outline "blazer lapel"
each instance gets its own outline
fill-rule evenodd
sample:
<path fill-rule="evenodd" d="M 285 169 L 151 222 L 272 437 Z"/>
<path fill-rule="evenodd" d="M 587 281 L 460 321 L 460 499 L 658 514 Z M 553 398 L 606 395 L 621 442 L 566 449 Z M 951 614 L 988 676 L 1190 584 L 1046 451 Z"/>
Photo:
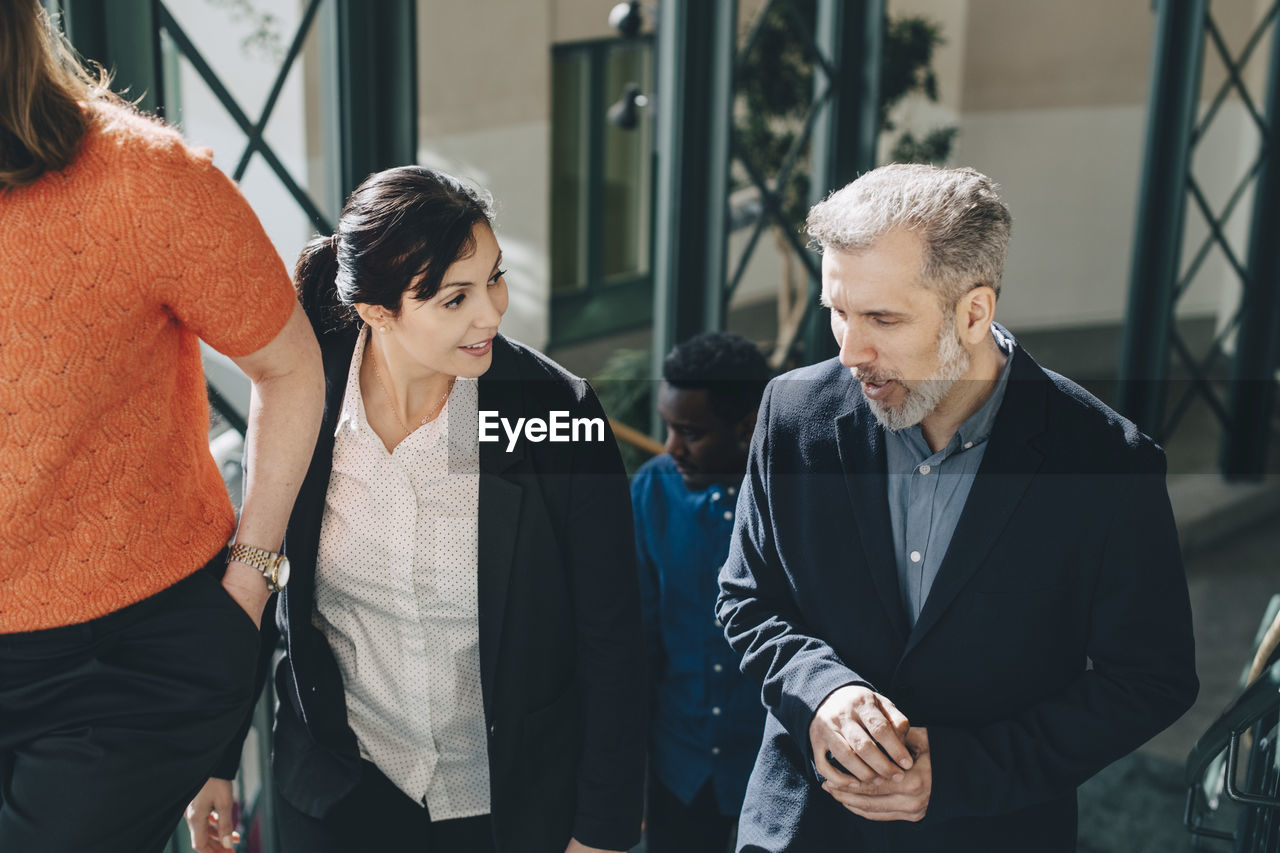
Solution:
<path fill-rule="evenodd" d="M 891 527 L 887 497 L 886 458 L 882 434 L 876 422 L 864 404 L 856 398 L 857 391 L 850 390 L 853 407 L 836 419 L 838 450 L 846 484 L 872 584 L 881 599 L 885 612 L 901 638 L 907 635 L 907 624 L 900 597 L 896 565 L 893 553 Z"/>
<path fill-rule="evenodd" d="M 479 638 L 482 690 L 485 708 L 492 719 L 492 694 L 502 633 L 509 582 L 515 556 L 523 488 L 518 481 L 505 473 L 524 459 L 524 442 L 518 442 L 511 452 L 506 452 L 506 441 L 479 443 L 479 537 L 477 563 L 478 575 Z M 480 411 L 497 411 L 502 418 L 524 417 L 525 407 L 519 379 L 514 373 L 513 353 L 502 337 L 495 338 L 492 367 L 481 378 L 478 385 L 478 407 Z"/>
<path fill-rule="evenodd" d="M 293 507 L 284 545 L 291 564 L 292 578 L 281 595 L 281 605 L 286 617 L 286 631 L 291 632 L 295 613 L 298 619 L 298 627 L 309 626 L 314 602 L 315 571 L 321 526 L 331 470 L 336 430 L 346 390 L 346 380 L 359 330 L 342 330 L 320 336 L 322 358 L 325 366 L 326 394 L 322 423 L 311 462 Z"/>
<path fill-rule="evenodd" d="M 982 461 L 938 573 L 904 651 L 904 657 L 938 621 L 984 561 L 994 543 L 1002 533 L 1043 461 L 1043 453 L 1034 446 L 1033 440 L 1044 431 L 1048 380 L 1035 362 L 1020 348 L 1014 348 L 1014 363 L 1005 394 Z"/>

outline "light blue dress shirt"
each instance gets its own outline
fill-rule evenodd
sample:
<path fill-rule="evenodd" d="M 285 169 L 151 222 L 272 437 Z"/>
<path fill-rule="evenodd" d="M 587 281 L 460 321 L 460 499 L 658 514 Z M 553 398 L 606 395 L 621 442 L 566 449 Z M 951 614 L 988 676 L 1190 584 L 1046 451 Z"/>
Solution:
<path fill-rule="evenodd" d="M 985 452 L 987 441 L 1003 399 L 1013 361 L 1011 355 L 1015 341 L 993 328 L 992 332 L 997 344 L 1008 358 L 988 399 L 960 426 L 944 448 L 935 453 L 930 448 L 919 425 L 895 432 L 884 430 L 887 467 L 887 493 L 901 599 L 910 625 L 914 627 L 942 563 Z"/>

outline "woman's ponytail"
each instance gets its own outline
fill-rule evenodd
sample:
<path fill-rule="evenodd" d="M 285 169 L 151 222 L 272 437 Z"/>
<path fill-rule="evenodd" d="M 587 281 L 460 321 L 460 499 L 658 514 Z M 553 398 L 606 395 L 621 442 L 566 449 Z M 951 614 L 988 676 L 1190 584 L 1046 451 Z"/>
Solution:
<path fill-rule="evenodd" d="M 301 252 L 294 271 L 294 280 L 299 299 L 317 335 L 340 329 L 349 322 L 352 311 L 339 297 L 337 286 L 339 235 L 335 233 L 330 237 L 317 236 L 310 240 Z"/>

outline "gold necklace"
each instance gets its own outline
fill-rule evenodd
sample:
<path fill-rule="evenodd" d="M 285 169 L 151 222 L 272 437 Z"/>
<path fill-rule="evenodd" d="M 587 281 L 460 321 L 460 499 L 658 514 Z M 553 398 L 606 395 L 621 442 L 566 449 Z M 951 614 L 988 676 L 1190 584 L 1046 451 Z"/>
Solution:
<path fill-rule="evenodd" d="M 401 416 L 395 404 L 394 398 L 387 387 L 379 370 L 376 356 L 372 360 L 376 379 L 387 398 L 388 404 L 404 432 L 405 438 L 412 433 Z M 451 377 L 445 391 L 436 403 L 431 413 L 420 420 L 420 426 L 424 426 L 431 421 L 438 417 L 444 406 L 445 402 L 451 393 L 456 377 Z M 370 347 L 373 356 L 373 346 L 371 342 Z"/>

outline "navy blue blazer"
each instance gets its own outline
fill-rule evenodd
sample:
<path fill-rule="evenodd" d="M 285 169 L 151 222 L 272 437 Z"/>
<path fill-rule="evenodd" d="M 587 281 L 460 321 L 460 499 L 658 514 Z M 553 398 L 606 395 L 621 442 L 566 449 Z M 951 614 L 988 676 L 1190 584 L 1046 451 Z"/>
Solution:
<path fill-rule="evenodd" d="M 1018 347 L 1008 388 L 962 516 L 919 620 L 910 630 L 899 596 L 887 500 L 883 435 L 849 372 L 834 359 L 787 374 L 771 382 L 762 402 L 729 558 L 722 572 L 718 612 L 746 673 L 760 683 L 769 716 L 740 821 L 739 851 L 857 850 L 1016 853 L 1076 850 L 1076 786 L 1170 724 L 1190 706 L 1197 692 L 1190 608 L 1160 447 L 1077 385 L 1044 369 Z M 921 822 L 869 822 L 847 811 L 819 787 L 807 729 L 818 707 L 832 690 L 862 681 L 897 704 L 915 726 L 928 727 L 934 786 L 927 813 Z"/>
<path fill-rule="evenodd" d="M 480 444 L 478 584 L 481 680 L 491 771 L 492 816 L 498 851 L 561 853 L 572 835 L 589 846 L 626 850 L 639 840 L 643 790 L 647 693 L 628 481 L 607 421 L 603 441 L 560 443 L 519 441 L 509 453 L 506 440 Z M 320 817 L 357 784 L 361 771 L 356 739 L 347 722 L 344 685 L 331 649 L 312 621 L 315 565 L 334 440 L 356 335 L 353 329 L 319 334 L 327 384 L 325 415 L 315 454 L 291 516 L 285 542 L 293 575 L 278 604 L 277 621 L 287 653 L 275 672 L 279 698 L 273 764 L 280 794 L 302 812 Z M 495 410 L 510 421 L 567 410 L 571 417 L 606 417 L 589 385 L 537 352 L 499 336 L 494 339 L 492 366 L 478 382 L 479 410 Z"/>

